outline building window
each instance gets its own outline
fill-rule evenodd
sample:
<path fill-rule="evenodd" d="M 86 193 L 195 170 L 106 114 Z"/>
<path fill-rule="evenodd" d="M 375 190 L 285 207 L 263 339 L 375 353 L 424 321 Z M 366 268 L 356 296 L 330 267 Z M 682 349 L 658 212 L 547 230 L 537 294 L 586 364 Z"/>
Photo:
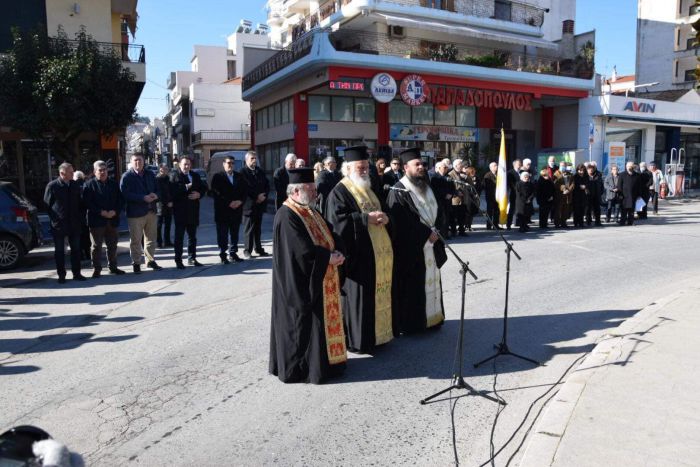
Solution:
<path fill-rule="evenodd" d="M 435 109 L 435 124 L 438 125 L 455 126 L 455 106 L 448 106 L 446 110 Z"/>
<path fill-rule="evenodd" d="M 236 77 L 236 61 L 234 60 L 228 60 L 227 63 L 227 79 L 232 79 Z"/>
<path fill-rule="evenodd" d="M 457 106 L 456 111 L 456 125 L 466 127 L 476 127 L 476 111 L 474 107 L 468 106 Z"/>
<path fill-rule="evenodd" d="M 688 69 L 690 70 L 686 70 L 684 74 L 684 80 L 687 82 L 691 82 L 696 80 L 695 71 L 697 70 L 693 69 Z"/>
<path fill-rule="evenodd" d="M 376 121 L 375 116 L 375 102 L 373 99 L 365 98 L 355 98 L 355 122 L 367 122 L 372 123 Z"/>
<path fill-rule="evenodd" d="M 431 125 L 434 123 L 433 112 L 433 106 L 430 104 L 425 104 L 413 107 L 412 112 L 412 124 L 427 124 Z"/>
<path fill-rule="evenodd" d="M 334 96 L 332 99 L 332 121 L 340 121 L 353 122 L 353 97 L 346 97 Z"/>
<path fill-rule="evenodd" d="M 494 18 L 500 20 L 511 21 L 512 17 L 511 12 L 512 14 L 512 5 L 510 1 L 500 0 L 495 0 Z"/>
<path fill-rule="evenodd" d="M 261 111 L 262 115 L 261 129 L 265 129 L 269 128 L 268 113 L 268 108 L 265 108 Z"/>
<path fill-rule="evenodd" d="M 401 101 L 397 100 L 394 100 L 389 103 L 389 123 L 410 124 L 411 122 L 411 107 Z"/>
<path fill-rule="evenodd" d="M 279 126 L 281 123 L 281 103 L 277 103 L 272 106 L 273 112 L 273 127 Z"/>
<path fill-rule="evenodd" d="M 308 104 L 309 120 L 314 121 L 331 121 L 330 102 L 330 96 L 308 96 Z"/>
<path fill-rule="evenodd" d="M 286 124 L 290 122 L 289 107 L 289 100 L 287 99 L 288 100 L 283 100 L 281 103 L 281 122 L 282 124 Z"/>

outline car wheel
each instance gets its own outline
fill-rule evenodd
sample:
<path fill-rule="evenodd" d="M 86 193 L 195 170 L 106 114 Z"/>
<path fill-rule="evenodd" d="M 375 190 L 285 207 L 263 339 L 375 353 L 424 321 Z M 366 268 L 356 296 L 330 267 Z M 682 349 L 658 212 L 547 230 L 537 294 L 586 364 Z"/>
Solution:
<path fill-rule="evenodd" d="M 9 236 L 0 236 L 0 270 L 6 270 L 14 268 L 20 262 L 24 255 L 24 250 L 19 240 Z"/>

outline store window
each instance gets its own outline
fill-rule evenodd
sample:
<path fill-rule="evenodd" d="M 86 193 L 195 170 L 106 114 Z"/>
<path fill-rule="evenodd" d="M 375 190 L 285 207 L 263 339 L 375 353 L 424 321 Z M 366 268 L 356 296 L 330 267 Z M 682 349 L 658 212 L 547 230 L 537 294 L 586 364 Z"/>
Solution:
<path fill-rule="evenodd" d="M 447 106 L 447 109 L 435 109 L 435 124 L 440 125 L 455 126 L 455 106 Z"/>
<path fill-rule="evenodd" d="M 375 102 L 373 99 L 365 98 L 355 98 L 355 122 L 368 122 L 372 123 L 376 121 L 375 116 Z"/>
<path fill-rule="evenodd" d="M 309 120 L 312 121 L 331 121 L 330 102 L 330 96 L 308 96 L 309 106 L 308 104 Z"/>
<path fill-rule="evenodd" d="M 262 116 L 261 117 L 261 124 L 260 128 L 264 130 L 268 128 L 268 108 L 264 108 L 261 112 Z"/>
<path fill-rule="evenodd" d="M 289 101 L 290 100 L 285 100 L 281 102 L 281 122 L 282 124 L 286 124 L 290 122 Z"/>
<path fill-rule="evenodd" d="M 353 97 L 348 97 L 334 96 L 332 99 L 332 121 L 338 121 L 353 122 Z"/>
<path fill-rule="evenodd" d="M 411 107 L 401 101 L 397 100 L 394 100 L 389 103 L 389 123 L 407 124 L 411 124 Z"/>
<path fill-rule="evenodd" d="M 475 107 L 469 106 L 456 106 L 456 126 L 476 127 L 476 111 Z"/>
<path fill-rule="evenodd" d="M 277 103 L 272 106 L 273 112 L 273 122 L 272 126 L 275 127 L 280 125 L 281 123 L 281 103 Z"/>
<path fill-rule="evenodd" d="M 433 117 L 434 110 L 432 104 L 425 104 L 413 107 L 412 112 L 412 124 L 427 124 L 431 125 L 435 122 Z"/>

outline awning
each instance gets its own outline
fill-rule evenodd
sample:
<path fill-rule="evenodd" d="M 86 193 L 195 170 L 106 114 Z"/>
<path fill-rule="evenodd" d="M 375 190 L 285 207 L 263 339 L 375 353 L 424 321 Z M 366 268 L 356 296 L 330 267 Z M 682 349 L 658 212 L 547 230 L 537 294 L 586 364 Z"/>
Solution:
<path fill-rule="evenodd" d="M 402 16 L 397 16 L 378 13 L 381 16 L 385 18 L 388 25 L 392 26 L 396 26 L 454 34 L 466 35 L 480 39 L 529 46 L 554 50 L 558 49 L 560 45 L 542 39 L 530 38 L 520 35 L 503 32 L 491 32 L 486 30 L 460 25 L 434 22 L 422 20 L 417 20 Z"/>
<path fill-rule="evenodd" d="M 687 127 L 700 128 L 700 122 L 696 121 L 675 121 L 662 119 L 636 118 L 628 116 L 608 115 L 604 116 L 609 117 L 616 118 L 617 121 L 621 123 L 632 123 L 650 125 L 680 127 Z"/>

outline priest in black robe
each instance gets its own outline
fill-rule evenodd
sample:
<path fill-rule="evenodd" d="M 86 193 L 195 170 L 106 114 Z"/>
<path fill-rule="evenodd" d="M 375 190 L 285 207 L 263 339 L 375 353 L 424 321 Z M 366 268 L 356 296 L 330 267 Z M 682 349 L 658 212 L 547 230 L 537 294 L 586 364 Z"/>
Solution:
<path fill-rule="evenodd" d="M 346 148 L 344 155 L 348 173 L 329 194 L 324 215 L 342 240 L 345 247 L 346 260 L 344 264 L 345 281 L 343 287 L 342 303 L 348 341 L 348 349 L 353 352 L 366 353 L 373 351 L 375 347 L 391 341 L 394 336 L 391 293 L 393 270 L 393 247 L 388 230 L 389 218 L 383 203 L 372 190 L 369 169 L 368 155 L 365 146 Z"/>
<path fill-rule="evenodd" d="M 404 191 L 391 190 L 389 194 L 387 204 L 393 225 L 395 253 L 394 258 L 394 277 L 393 286 L 394 308 L 397 312 L 401 333 L 417 332 L 443 324 L 444 314 L 440 269 L 447 259 L 444 244 L 437 234 L 436 223 L 441 214 L 441 207 L 430 185 L 426 169 L 422 162 L 419 149 L 410 148 L 400 153 L 405 174 L 394 187 Z"/>
<path fill-rule="evenodd" d="M 345 367 L 347 356 L 340 295 L 340 277 L 338 269 L 344 260 L 339 240 L 322 217 L 315 209 L 316 190 L 312 168 L 289 169 L 288 197 L 277 212 L 274 220 L 273 235 L 274 244 L 269 372 L 285 383 L 299 382 L 320 383 L 331 377 L 341 374 Z"/>

